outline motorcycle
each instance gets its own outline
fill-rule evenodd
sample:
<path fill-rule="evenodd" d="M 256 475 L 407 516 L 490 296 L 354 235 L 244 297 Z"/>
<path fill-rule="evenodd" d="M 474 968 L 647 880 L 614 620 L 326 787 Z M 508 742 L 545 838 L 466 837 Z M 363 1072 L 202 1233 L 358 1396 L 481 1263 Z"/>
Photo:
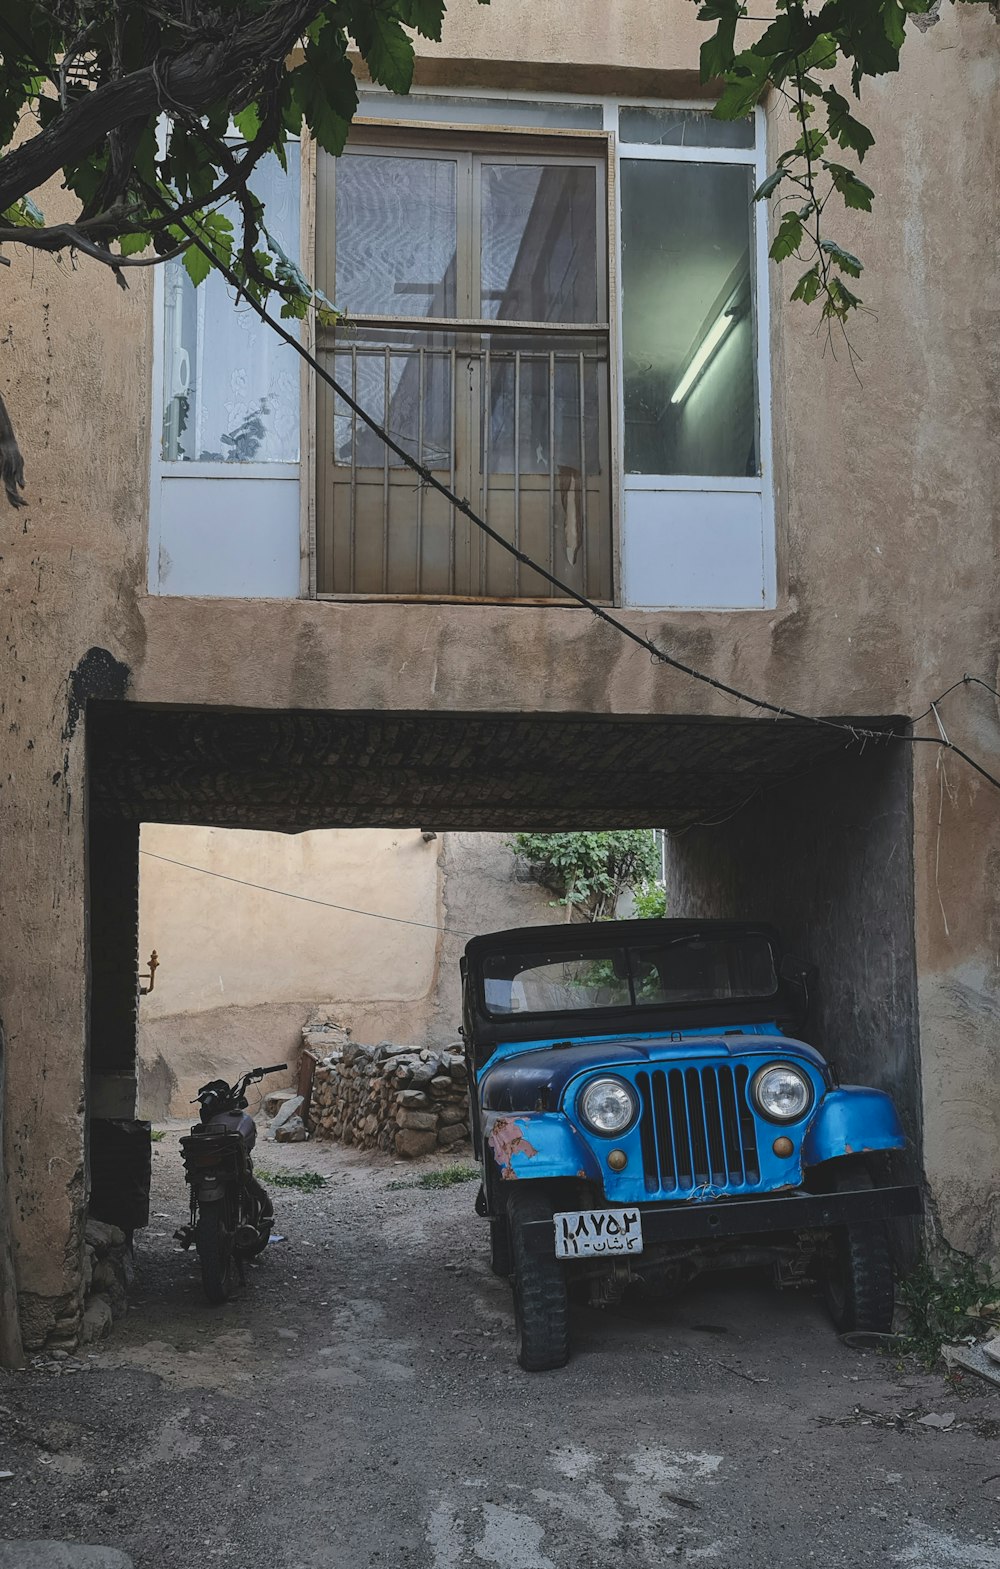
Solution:
<path fill-rule="evenodd" d="M 285 1071 L 287 1064 L 251 1069 L 232 1087 L 220 1079 L 202 1086 L 192 1104 L 199 1104 L 199 1121 L 180 1141 L 186 1180 L 190 1187 L 190 1222 L 173 1234 L 185 1250 L 194 1245 L 199 1258 L 205 1295 L 213 1305 L 228 1300 L 236 1277 L 244 1284 L 246 1261 L 262 1252 L 268 1243 L 273 1225 L 273 1206 L 266 1191 L 253 1175 L 252 1151 L 256 1140 L 256 1125 L 247 1110 L 246 1088 L 269 1074 Z"/>

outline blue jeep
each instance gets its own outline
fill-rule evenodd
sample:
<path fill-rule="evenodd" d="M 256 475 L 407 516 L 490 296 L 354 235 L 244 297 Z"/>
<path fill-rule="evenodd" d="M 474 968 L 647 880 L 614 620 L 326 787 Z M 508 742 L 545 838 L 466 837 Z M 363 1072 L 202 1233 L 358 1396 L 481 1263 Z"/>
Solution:
<path fill-rule="evenodd" d="M 891 1098 L 877 1089 L 842 1084 L 822 1053 L 794 1036 L 808 1013 L 808 970 L 782 953 L 778 933 L 763 924 L 670 919 L 523 928 L 481 936 L 468 943 L 462 965 L 465 1046 L 472 1094 L 474 1143 L 484 1173 L 476 1210 L 490 1221 L 492 1268 L 513 1280 L 518 1360 L 530 1372 L 562 1366 L 569 1354 L 568 1291 L 577 1286 L 598 1304 L 616 1300 L 631 1281 L 675 1291 L 700 1272 L 773 1263 L 785 1283 L 819 1281 L 837 1330 L 888 1331 L 894 1309 L 889 1219 L 921 1212 L 918 1188 L 889 1184 L 886 1153 L 904 1148 L 904 1135 Z"/>

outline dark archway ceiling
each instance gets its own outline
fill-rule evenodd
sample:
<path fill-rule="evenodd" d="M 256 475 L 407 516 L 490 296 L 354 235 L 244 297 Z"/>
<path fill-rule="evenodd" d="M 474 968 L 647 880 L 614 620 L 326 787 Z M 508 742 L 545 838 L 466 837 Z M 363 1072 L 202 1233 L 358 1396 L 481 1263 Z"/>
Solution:
<path fill-rule="evenodd" d="M 512 715 L 445 715 L 196 710 L 144 707 L 127 703 L 91 703 L 87 712 L 90 810 L 103 817 L 296 832 L 327 827 L 370 826 L 509 831 L 654 826 L 676 830 L 723 817 L 760 791 L 821 766 L 836 754 L 861 751 L 863 744 L 832 728 L 785 720 Z M 869 718 L 843 721 L 891 731 L 894 722 Z"/>

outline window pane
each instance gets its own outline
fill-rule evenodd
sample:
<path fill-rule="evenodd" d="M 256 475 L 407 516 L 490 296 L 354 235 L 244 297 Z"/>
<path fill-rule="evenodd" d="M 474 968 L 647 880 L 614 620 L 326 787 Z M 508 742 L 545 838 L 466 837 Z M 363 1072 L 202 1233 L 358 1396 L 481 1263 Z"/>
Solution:
<path fill-rule="evenodd" d="M 453 334 L 337 329 L 333 370 L 336 379 L 377 422 L 404 448 L 433 470 L 451 468 Z M 336 396 L 334 402 L 333 455 L 336 466 L 350 466 L 352 459 L 359 468 L 405 468 L 402 460 Z"/>
<path fill-rule="evenodd" d="M 759 473 L 751 235 L 753 182 L 749 168 L 739 165 L 622 160 L 622 277 L 626 472 L 655 475 L 750 476 Z"/>
<path fill-rule="evenodd" d="M 619 135 L 622 142 L 652 145 L 742 148 L 752 149 L 755 145 L 755 130 L 753 117 L 732 121 L 717 120 L 706 110 L 622 106 L 619 112 Z"/>
<path fill-rule="evenodd" d="M 349 314 L 453 317 L 456 312 L 456 162 L 442 159 L 347 154 L 338 161 L 336 177 L 336 305 Z"/>
<path fill-rule="evenodd" d="M 610 947 L 605 951 L 580 951 L 538 956 L 489 956 L 484 963 L 484 994 L 487 1011 L 494 1015 L 522 1012 L 560 1012 L 570 1010 L 628 1006 L 631 1001 L 624 951 Z"/>
<path fill-rule="evenodd" d="M 359 101 L 358 118 L 499 126 L 588 129 L 601 130 L 603 123 L 603 113 L 600 104 L 539 102 L 511 99 L 490 99 L 453 95 L 409 94 L 405 97 L 388 93 L 361 93 Z"/>
<path fill-rule="evenodd" d="M 179 259 L 165 267 L 164 412 L 162 454 L 165 461 L 242 462 L 296 462 L 299 457 L 299 360 L 293 348 L 282 343 L 246 304 L 239 304 L 225 280 L 214 271 L 195 289 Z M 254 172 L 250 185 L 266 205 L 268 229 L 293 261 L 299 252 L 299 143 L 286 146 L 287 175 L 274 155 L 266 155 Z M 239 212 L 233 203 L 222 208 L 239 233 Z"/>
<path fill-rule="evenodd" d="M 670 939 L 664 945 L 631 949 L 629 955 L 637 1002 L 647 1004 L 771 997 L 778 991 L 771 946 L 766 937 L 755 933 L 716 937 L 691 934 Z"/>
<path fill-rule="evenodd" d="M 516 321 L 597 322 L 597 178 L 595 168 L 559 165 L 483 164 L 482 173 L 481 316 Z"/>
<path fill-rule="evenodd" d="M 547 474 L 553 466 L 561 496 L 577 489 L 583 474 L 592 477 L 601 470 L 600 440 L 601 386 L 607 375 L 607 346 L 603 339 L 493 333 L 489 339 L 490 473 L 509 474 L 515 473 L 515 431 L 517 436 L 517 472 L 522 475 Z"/>

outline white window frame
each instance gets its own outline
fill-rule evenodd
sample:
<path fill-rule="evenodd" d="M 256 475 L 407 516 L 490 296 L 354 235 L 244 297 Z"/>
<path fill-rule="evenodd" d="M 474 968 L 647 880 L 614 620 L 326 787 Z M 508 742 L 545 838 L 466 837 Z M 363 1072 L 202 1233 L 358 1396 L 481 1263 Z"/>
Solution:
<path fill-rule="evenodd" d="M 300 386 L 299 411 L 299 458 L 295 461 L 232 463 L 165 459 L 163 455 L 164 383 L 166 360 L 166 265 L 153 268 L 152 293 L 153 327 L 151 365 L 150 483 L 148 512 L 147 587 L 150 594 L 192 593 L 195 597 L 285 597 L 291 584 L 290 561 L 276 569 L 274 543 L 267 537 L 278 490 L 270 488 L 259 496 L 259 517 L 250 516 L 250 526 L 260 525 L 247 570 L 233 546 L 246 515 L 246 491 L 237 492 L 232 486 L 241 481 L 283 481 L 284 512 L 290 515 L 291 486 L 295 485 L 294 512 L 299 513 L 298 491 L 307 432 L 305 388 Z M 205 513 L 201 539 L 206 558 L 204 572 L 186 573 L 182 591 L 169 586 L 164 554 L 171 555 L 171 518 L 200 509 Z M 305 205 L 307 158 L 300 163 L 300 243 Z M 301 584 L 300 547 L 297 543 L 294 570 Z M 230 126 L 231 137 L 240 135 L 234 126 Z M 277 553 L 287 555 L 287 545 Z"/>
<path fill-rule="evenodd" d="M 625 503 L 627 493 L 644 491 L 677 492 L 709 497 L 748 493 L 759 496 L 761 509 L 762 597 L 758 606 L 683 606 L 646 605 L 624 599 L 624 563 L 619 558 L 618 601 L 632 608 L 727 609 L 774 608 L 777 597 L 777 577 L 774 504 L 770 313 L 769 309 L 767 207 L 756 202 L 753 214 L 755 328 L 760 472 L 755 477 L 739 477 L 626 475 L 624 468 L 623 445 L 619 445 L 622 528 L 626 528 Z M 766 177 L 766 118 L 760 105 L 754 109 L 754 148 L 679 146 L 622 143 L 619 136 L 619 110 L 624 107 L 676 109 L 708 109 L 709 105 L 682 99 L 603 98 L 604 126 L 610 137 L 614 160 L 615 222 L 618 236 L 621 232 L 621 163 L 623 159 L 657 162 L 679 162 L 741 165 L 752 170 L 755 190 Z M 613 294 L 619 351 L 615 358 L 619 443 L 624 439 L 624 380 L 620 347 L 623 341 L 623 293 L 619 277 Z"/>

